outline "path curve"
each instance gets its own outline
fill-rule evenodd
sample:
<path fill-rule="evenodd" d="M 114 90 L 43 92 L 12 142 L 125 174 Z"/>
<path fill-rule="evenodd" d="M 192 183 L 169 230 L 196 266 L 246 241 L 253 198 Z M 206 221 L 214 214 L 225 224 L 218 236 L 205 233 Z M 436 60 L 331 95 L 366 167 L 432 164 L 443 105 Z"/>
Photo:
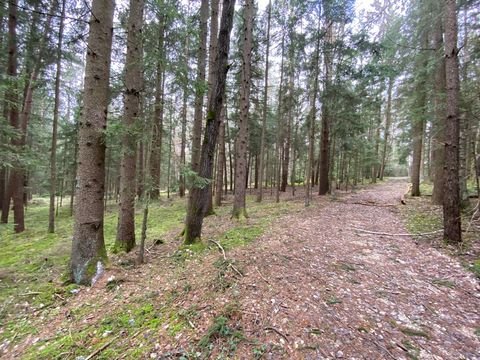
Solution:
<path fill-rule="evenodd" d="M 257 339 L 258 344 L 268 344 L 264 359 L 326 359 L 335 358 L 358 359 L 480 359 L 480 340 L 475 333 L 480 327 L 480 294 L 477 280 L 455 260 L 428 245 L 417 242 L 410 237 L 393 237 L 356 232 L 355 228 L 387 233 L 406 233 L 397 208 L 390 204 L 398 204 L 407 182 L 392 180 L 343 197 L 336 201 L 313 207 L 298 214 L 289 215 L 274 224 L 271 229 L 250 248 L 235 251 L 232 257 L 246 263 L 246 275 L 240 283 L 240 294 L 236 300 L 242 309 L 241 325 L 249 338 Z M 236 352 L 241 359 L 252 351 L 252 345 L 244 344 Z"/>

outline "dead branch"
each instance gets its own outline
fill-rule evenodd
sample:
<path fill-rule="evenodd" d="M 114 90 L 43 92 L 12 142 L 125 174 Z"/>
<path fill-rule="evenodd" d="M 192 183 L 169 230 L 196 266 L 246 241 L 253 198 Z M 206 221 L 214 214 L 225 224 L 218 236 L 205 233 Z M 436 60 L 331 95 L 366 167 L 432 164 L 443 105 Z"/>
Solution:
<path fill-rule="evenodd" d="M 286 340 L 287 343 L 289 343 L 289 340 L 287 336 L 275 328 L 270 326 L 264 328 L 265 331 L 272 331 L 274 332 Z"/>
<path fill-rule="evenodd" d="M 216 240 L 209 239 L 209 241 L 215 244 L 219 249 L 222 253 L 224 260 L 227 260 L 225 251 L 224 249 L 219 242 L 215 241 Z"/>
<path fill-rule="evenodd" d="M 93 352 L 88 356 L 84 359 L 86 360 L 89 360 L 93 358 L 99 354 L 99 353 L 103 351 L 115 341 L 118 337 L 118 335 L 117 335 L 109 341 Z"/>
<path fill-rule="evenodd" d="M 344 202 L 342 203 L 349 204 L 353 204 L 366 206 L 381 207 L 395 207 L 398 205 L 394 204 L 381 204 L 373 202 L 372 203 L 360 202 Z"/>
<path fill-rule="evenodd" d="M 390 236 L 394 237 L 409 236 L 424 236 L 433 235 L 441 233 L 443 233 L 443 229 L 435 231 L 422 233 L 394 233 L 376 232 L 363 229 L 359 228 L 353 228 L 355 227 L 351 228 L 356 231 L 365 233 L 370 234 L 377 235 Z"/>
<path fill-rule="evenodd" d="M 255 267 L 255 269 L 263 281 L 264 281 L 269 285 L 270 285 L 269 281 L 261 274 L 257 267 Z"/>

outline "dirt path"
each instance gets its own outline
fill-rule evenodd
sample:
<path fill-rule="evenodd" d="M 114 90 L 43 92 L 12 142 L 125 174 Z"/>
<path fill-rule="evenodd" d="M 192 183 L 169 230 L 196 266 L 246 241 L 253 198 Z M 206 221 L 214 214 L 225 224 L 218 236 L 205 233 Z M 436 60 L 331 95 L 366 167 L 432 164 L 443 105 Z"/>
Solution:
<path fill-rule="evenodd" d="M 299 192 L 288 208 L 289 214 L 280 217 L 271 224 L 263 236 L 249 244 L 226 252 L 226 262 L 216 246 L 207 242 L 222 225 L 233 225 L 227 216 L 208 217 L 203 240 L 214 249 L 180 261 L 174 256 L 181 240 L 173 235 L 164 245 L 149 248 L 147 264 L 137 267 L 112 266 L 93 288 L 82 288 L 79 294 L 69 298 L 62 305 L 31 317 L 33 324 L 42 331 L 28 336 L 2 356 L 7 359 L 22 359 L 33 345 L 39 350 L 57 341 L 57 355 L 44 355 L 40 358 L 80 359 L 79 354 L 90 354 L 100 349 L 99 358 L 154 359 L 432 359 L 480 359 L 480 289 L 477 280 L 455 260 L 424 243 L 407 236 L 385 236 L 365 233 L 354 229 L 397 234 L 406 232 L 398 210 L 399 199 L 406 187 L 406 181 L 389 182 L 335 198 L 315 196 L 311 208 L 305 209 Z M 137 319 L 121 322 L 111 332 L 105 333 L 105 319 L 129 318 L 140 305 L 152 306 L 148 313 L 140 312 Z M 113 276 L 123 281 L 118 287 L 109 290 L 106 281 Z M 247 229 L 260 219 L 254 215 L 245 225 Z M 36 358 L 30 350 L 26 358 Z M 279 208 L 273 202 L 265 205 Z"/>
<path fill-rule="evenodd" d="M 478 335 L 480 324 L 480 294 L 477 280 L 456 261 L 425 244 L 420 244 L 410 237 L 391 237 L 356 232 L 353 227 L 377 232 L 398 233 L 406 232 L 396 208 L 387 205 L 397 203 L 406 187 L 406 183 L 392 181 L 342 198 L 325 206 L 315 207 L 298 215 L 287 216 L 277 223 L 270 232 L 257 241 L 254 248 L 238 250 L 230 256 L 248 263 L 247 274 L 243 279 L 236 299 L 242 310 L 240 322 L 246 334 L 264 344 L 265 358 L 304 359 L 342 358 L 357 359 L 396 359 L 409 358 L 432 359 L 480 359 L 480 343 Z M 251 351 L 251 346 L 245 344 L 236 353 L 241 358 Z M 358 203 L 374 203 L 388 206 L 369 206 Z"/>

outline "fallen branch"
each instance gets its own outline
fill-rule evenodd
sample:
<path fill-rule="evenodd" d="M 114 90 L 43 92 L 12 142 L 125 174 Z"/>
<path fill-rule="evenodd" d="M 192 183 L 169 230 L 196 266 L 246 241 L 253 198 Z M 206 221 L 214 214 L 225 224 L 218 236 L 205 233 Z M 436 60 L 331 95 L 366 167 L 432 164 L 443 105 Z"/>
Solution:
<path fill-rule="evenodd" d="M 269 281 L 261 274 L 257 267 L 255 267 L 255 269 L 263 281 L 264 281 L 269 285 L 270 285 Z"/>
<path fill-rule="evenodd" d="M 265 327 L 264 330 L 267 331 L 272 331 L 274 332 L 286 340 L 287 343 L 289 343 L 289 340 L 287 336 L 275 328 L 270 326 L 269 327 Z"/>
<path fill-rule="evenodd" d="M 366 206 L 381 207 L 395 207 L 398 205 L 394 204 L 383 204 L 375 203 L 357 202 L 343 202 L 346 204 L 353 204 Z"/>
<path fill-rule="evenodd" d="M 227 260 L 225 251 L 224 249 L 219 242 L 215 241 L 216 240 L 209 239 L 209 241 L 215 244 L 219 249 L 220 250 L 221 250 L 224 260 Z"/>
<path fill-rule="evenodd" d="M 83 360 L 89 360 L 93 358 L 101 352 L 103 351 L 115 341 L 118 337 L 118 335 L 117 335 L 109 341 L 93 352 Z"/>
<path fill-rule="evenodd" d="M 26 293 L 20 294 L 17 296 L 30 296 L 42 294 L 39 292 L 28 292 Z"/>
<path fill-rule="evenodd" d="M 443 230 L 439 230 L 430 232 L 420 233 L 394 233 L 376 232 L 362 229 L 358 228 L 352 228 L 353 230 L 369 234 L 379 235 L 396 237 L 407 236 L 424 236 L 433 235 L 441 233 L 443 233 Z"/>

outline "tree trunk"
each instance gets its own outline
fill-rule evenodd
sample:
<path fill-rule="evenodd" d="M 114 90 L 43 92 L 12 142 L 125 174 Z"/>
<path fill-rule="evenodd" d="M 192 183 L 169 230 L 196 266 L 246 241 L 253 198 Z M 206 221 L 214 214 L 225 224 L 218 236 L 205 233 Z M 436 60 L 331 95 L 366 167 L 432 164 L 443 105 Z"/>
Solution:
<path fill-rule="evenodd" d="M 214 96 L 212 89 L 216 74 L 215 71 L 215 56 L 217 48 L 218 32 L 218 0 L 211 0 L 210 32 L 209 49 L 209 63 L 208 86 L 209 86 L 208 97 L 210 98 Z M 206 207 L 205 216 L 209 216 L 214 214 L 213 203 L 213 189 L 214 183 L 210 182 L 208 185 L 208 192 L 207 203 Z"/>
<path fill-rule="evenodd" d="M 55 93 L 53 123 L 50 164 L 50 194 L 49 217 L 48 233 L 55 233 L 55 205 L 56 179 L 56 159 L 57 137 L 58 117 L 59 113 L 60 93 L 61 69 L 61 61 L 64 25 L 65 7 L 65 0 L 62 0 L 62 8 L 59 28 L 56 64 Z"/>
<path fill-rule="evenodd" d="M 312 173 L 314 170 L 313 166 L 314 158 L 315 125 L 316 111 L 316 102 L 318 90 L 319 61 L 320 41 L 320 34 L 317 34 L 317 38 L 315 51 L 315 55 L 313 66 L 313 88 L 311 97 L 310 108 L 310 112 L 308 118 L 308 133 L 309 138 L 308 155 L 306 167 L 306 183 L 305 187 L 306 191 L 305 196 L 305 205 L 306 207 L 310 206 L 312 184 L 313 180 Z"/>
<path fill-rule="evenodd" d="M 165 37 L 165 18 L 162 13 L 159 17 L 159 27 L 158 50 L 155 91 L 154 115 L 153 136 L 150 164 L 151 169 L 150 170 L 153 184 L 150 195 L 152 199 L 158 199 L 160 194 L 161 168 L 163 129 L 164 103 L 164 76 L 165 70 L 163 66 L 163 62 L 165 55 L 164 45 Z"/>
<path fill-rule="evenodd" d="M 102 274 L 107 255 L 104 242 L 103 228 L 104 218 L 104 205 L 103 201 L 104 191 L 105 163 L 105 133 L 108 109 L 109 89 L 110 57 L 112 44 L 114 1 L 93 0 L 88 43 L 85 74 L 83 107 L 84 111 L 79 127 L 78 169 L 76 202 L 71 261 L 71 278 L 75 283 L 90 285 Z"/>
<path fill-rule="evenodd" d="M 247 216 L 246 207 L 246 185 L 247 178 L 248 130 L 249 110 L 251 83 L 251 64 L 253 40 L 253 19 L 254 5 L 253 0 L 245 0 L 244 11 L 244 19 L 242 61 L 240 100 L 240 111 L 238 128 L 237 143 L 235 155 L 235 163 L 236 167 L 235 178 L 235 195 L 232 214 L 232 218 L 240 219 Z"/>
<path fill-rule="evenodd" d="M 195 91 L 194 122 L 192 132 L 193 136 L 192 143 L 192 169 L 198 173 L 201 149 L 201 141 L 203 108 L 205 89 L 205 82 L 206 60 L 207 51 L 206 49 L 208 29 L 209 5 L 208 0 L 201 0 L 200 15 L 200 27 L 199 29 L 200 33 L 199 46 L 197 56 L 197 73 Z"/>
<path fill-rule="evenodd" d="M 446 7 L 445 18 L 445 54 L 446 76 L 446 92 L 447 96 L 446 109 L 445 148 L 445 173 L 444 196 L 443 212 L 444 218 L 444 237 L 446 241 L 456 244 L 462 242 L 461 231 L 460 200 L 459 171 L 459 78 L 458 56 L 457 39 L 458 33 L 456 5 L 456 0 L 445 0 Z"/>
<path fill-rule="evenodd" d="M 264 83 L 264 95 L 263 99 L 262 120 L 261 144 L 260 149 L 260 154 L 258 170 L 259 174 L 257 195 L 256 200 L 257 202 L 261 202 L 263 197 L 263 183 L 265 167 L 264 163 L 266 142 L 265 140 L 266 132 L 266 124 L 268 109 L 268 85 L 269 63 L 270 37 L 271 15 L 271 0 L 269 0 L 267 17 L 266 49 Z"/>
<path fill-rule="evenodd" d="M 275 175 L 275 200 L 278 204 L 280 198 L 280 194 L 281 168 L 281 164 L 283 156 L 282 152 L 283 134 L 283 119 L 282 102 L 283 96 L 282 96 L 284 76 L 284 50 L 285 34 L 282 34 L 281 53 L 280 78 L 279 90 L 278 94 L 277 115 L 277 134 L 276 155 L 276 159 L 277 165 Z"/>
<path fill-rule="evenodd" d="M 393 75 L 390 75 L 388 79 L 387 98 L 387 104 L 385 118 L 385 131 L 384 136 L 382 156 L 379 178 L 382 181 L 384 177 L 386 164 L 387 160 L 388 144 L 390 133 L 391 124 L 392 110 L 392 93 L 393 89 L 394 79 Z"/>
<path fill-rule="evenodd" d="M 179 188 L 179 195 L 182 199 L 185 195 L 186 186 L 184 173 L 185 169 L 186 161 L 186 152 L 185 154 L 186 146 L 187 117 L 188 93 L 188 76 L 185 77 L 183 84 L 183 95 L 181 115 L 181 136 L 180 159 L 180 165 Z M 189 37 L 186 35 L 183 56 L 183 60 L 185 64 L 188 62 Z"/>
<path fill-rule="evenodd" d="M 235 0 L 223 0 L 222 15 L 215 65 L 218 70 L 214 85 L 214 95 L 209 101 L 207 109 L 206 124 L 199 166 L 199 174 L 202 178 L 211 179 L 212 175 L 213 157 L 219 129 L 221 118 L 220 114 L 222 109 L 224 99 L 227 73 L 229 67 L 227 63 L 230 44 L 230 35 L 233 24 L 233 17 L 235 4 Z M 190 244 L 200 240 L 206 202 L 208 194 L 208 187 L 192 187 L 189 197 L 184 235 L 186 244 Z"/>
<path fill-rule="evenodd" d="M 330 20 L 327 25 L 326 34 L 326 39 L 327 47 L 324 54 L 325 80 L 325 102 L 322 106 L 322 126 L 320 150 L 319 179 L 319 195 L 324 195 L 328 193 L 330 188 L 329 182 L 330 166 L 330 110 L 329 110 L 331 99 L 331 94 L 329 94 L 332 71 L 331 71 L 333 60 L 330 47 L 333 41 L 333 25 Z"/>
<path fill-rule="evenodd" d="M 219 134 L 218 148 L 219 150 L 217 160 L 217 174 L 216 181 L 215 202 L 215 206 L 221 206 L 222 196 L 223 181 L 225 165 L 226 161 L 225 146 L 225 123 L 223 120 L 225 113 L 225 107 L 222 108 L 221 116 L 222 120 L 220 125 Z"/>
<path fill-rule="evenodd" d="M 435 73 L 434 94 L 434 103 L 435 115 L 432 128 L 432 149 L 431 153 L 433 182 L 432 201 L 434 204 L 443 205 L 444 187 L 444 167 L 445 159 L 444 155 L 445 131 L 445 86 L 446 77 L 445 62 L 443 46 L 443 36 L 442 21 L 440 16 L 435 26 L 434 39 L 436 54 L 437 65 Z"/>
<path fill-rule="evenodd" d="M 415 106 L 413 110 L 413 122 L 411 131 L 413 152 L 412 157 L 412 161 L 411 184 L 412 182 L 411 196 L 420 196 L 420 180 L 422 160 L 422 155 L 425 121 L 427 109 L 427 98 L 426 79 L 424 74 L 428 66 L 428 59 L 426 53 L 421 53 L 418 63 L 417 70 L 415 91 L 416 97 Z M 428 46 L 428 33 L 424 31 L 422 44 L 426 49 Z"/>
<path fill-rule="evenodd" d="M 135 245 L 135 213 L 137 144 L 136 126 L 138 125 L 137 119 L 140 113 L 140 92 L 143 85 L 142 76 L 142 60 L 143 56 L 142 47 L 142 37 L 144 0 L 130 0 L 130 8 L 127 31 L 127 52 L 125 66 L 125 83 L 123 125 L 122 150 L 120 188 L 120 197 L 117 233 L 115 244 L 115 250 L 128 252 L 132 250 Z"/>

